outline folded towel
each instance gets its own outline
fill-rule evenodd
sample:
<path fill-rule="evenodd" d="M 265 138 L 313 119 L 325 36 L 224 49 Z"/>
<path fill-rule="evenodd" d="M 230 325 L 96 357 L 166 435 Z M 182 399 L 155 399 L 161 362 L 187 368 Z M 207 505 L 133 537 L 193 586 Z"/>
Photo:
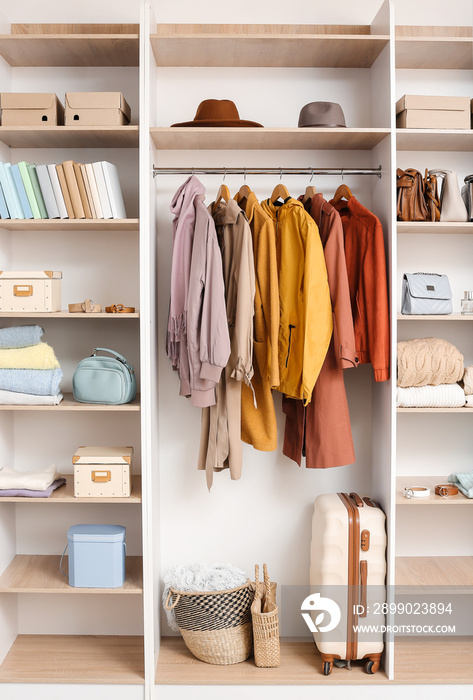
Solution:
<path fill-rule="evenodd" d="M 7 369 L 33 369 L 48 370 L 61 367 L 60 366 L 52 348 L 46 343 L 40 342 L 38 344 L 22 348 L 8 348 L 0 349 L 0 368 Z"/>
<path fill-rule="evenodd" d="M 464 368 L 463 382 L 464 390 L 466 395 L 473 395 L 473 365 L 471 365 Z"/>
<path fill-rule="evenodd" d="M 43 329 L 37 325 L 27 325 L 0 329 L 0 348 L 18 348 L 36 345 L 39 343 L 43 334 Z"/>
<path fill-rule="evenodd" d="M 465 473 L 454 473 L 448 476 L 448 481 L 452 483 L 457 486 L 462 493 L 469 498 L 473 498 L 473 470 Z"/>
<path fill-rule="evenodd" d="M 55 463 L 39 470 L 27 471 L 18 471 L 9 467 L 0 467 L 0 489 L 15 489 L 44 490 L 48 488 L 57 477 L 57 473 Z"/>
<path fill-rule="evenodd" d="M 0 389 L 0 405 L 57 405 L 63 400 L 63 394 L 59 393 L 53 396 L 47 395 L 39 395 L 8 391 Z"/>
<path fill-rule="evenodd" d="M 25 489 L 0 489 L 0 497 L 18 497 L 41 498 L 46 498 L 50 496 L 54 490 L 55 490 L 67 482 L 65 478 L 58 478 L 48 488 L 42 491 Z"/>
<path fill-rule="evenodd" d="M 462 378 L 464 370 L 464 360 L 463 356 L 454 345 L 445 340 L 438 338 L 429 337 L 398 342 L 397 347 L 397 387 L 418 387 L 428 385 L 453 384 Z"/>
<path fill-rule="evenodd" d="M 63 377 L 63 373 L 61 369 L 44 370 L 22 369 L 0 369 L 0 389 L 28 394 L 45 395 L 53 396 L 58 394 L 60 389 L 60 383 Z"/>
<path fill-rule="evenodd" d="M 453 384 L 442 384 L 437 386 L 407 387 L 408 388 L 397 387 L 396 392 L 396 405 L 399 407 L 439 407 L 450 408 L 465 406 L 465 395 L 463 390 L 458 383 Z"/>

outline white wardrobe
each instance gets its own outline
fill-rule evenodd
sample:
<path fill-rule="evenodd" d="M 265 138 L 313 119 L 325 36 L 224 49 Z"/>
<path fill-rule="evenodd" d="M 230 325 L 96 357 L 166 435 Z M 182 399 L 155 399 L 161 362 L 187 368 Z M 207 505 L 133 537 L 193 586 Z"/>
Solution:
<path fill-rule="evenodd" d="M 353 491 L 378 499 L 387 515 L 389 600 L 394 600 L 393 584 L 472 584 L 471 502 L 415 504 L 399 495 L 407 479 L 442 480 L 452 471 L 472 468 L 471 412 L 396 412 L 394 381 L 375 384 L 371 365 L 344 372 L 356 455 L 356 464 L 325 470 L 305 470 L 281 455 L 284 422 L 277 392 L 278 451 L 265 454 L 243 444 L 243 478 L 232 482 L 227 472 L 216 474 L 210 494 L 196 465 L 201 413 L 178 395 L 178 380 L 164 352 L 172 245 L 171 197 L 193 169 L 281 168 L 283 182 L 294 197 L 304 192 L 310 177 L 284 175 L 284 168 L 381 169 L 381 175 L 342 175 L 356 198 L 380 218 L 384 230 L 390 299 L 393 370 L 397 339 L 437 334 L 458 345 L 468 365 L 473 363 L 471 323 L 458 317 L 462 291 L 473 287 L 473 223 L 459 227 L 396 224 L 396 167 L 444 167 L 456 170 L 460 181 L 473 170 L 473 132 L 396 132 L 394 101 L 406 93 L 473 95 L 473 19 L 470 1 L 409 3 L 404 0 L 325 3 L 240 2 L 237 6 L 175 2 L 83 2 L 79 5 L 19 1 L 0 15 L 0 92 L 57 92 L 95 90 L 121 90 L 132 107 L 132 126 L 112 129 L 9 129 L 0 126 L 0 160 L 42 162 L 109 160 L 117 165 L 128 217 L 122 222 L 0 222 L 0 269 L 55 269 L 63 271 L 63 308 L 88 296 L 101 304 L 120 303 L 136 306 L 136 317 L 53 317 L 39 320 L 64 369 L 64 389 L 70 392 L 74 366 L 96 346 L 111 347 L 125 355 L 138 371 L 139 397 L 134 404 L 97 410 L 70 401 L 52 410 L 0 410 L 1 462 L 23 469 L 55 462 L 62 473 L 72 473 L 72 454 L 80 444 L 134 444 L 136 457 L 134 494 L 129 501 L 78 503 L 71 495 L 44 503 L 0 502 L 0 698 L 110 697 L 124 699 L 252 697 L 340 697 L 352 686 L 398 698 L 405 684 L 455 683 L 459 694 L 471 690 L 472 642 L 388 639 L 382 669 L 374 676 L 337 669 L 326 679 L 297 606 L 298 594 L 308 583 L 310 530 L 313 499 L 322 492 Z M 173 564 L 197 561 L 229 561 L 253 575 L 254 564 L 266 562 L 282 596 L 283 666 L 273 672 L 255 668 L 251 660 L 234 667 L 214 667 L 189 660 L 166 625 L 161 604 L 161 577 Z M 110 593 L 74 590 L 57 582 L 53 567 L 64 547 L 68 526 L 82 522 L 116 523 L 127 526 L 127 546 L 134 565 L 127 588 Z M 453 285 L 455 316 L 450 320 L 398 320 L 402 273 L 421 270 L 447 273 Z M 171 129 L 173 123 L 192 120 L 200 101 L 211 98 L 234 100 L 241 118 L 262 123 L 265 129 Z M 343 132 L 296 128 L 301 107 L 317 99 L 341 103 L 348 126 Z M 270 195 L 280 176 L 255 174 L 245 180 L 261 200 Z M 311 183 L 329 200 L 343 177 L 316 174 Z M 207 189 L 207 202 L 214 200 L 223 175 L 198 175 Z M 224 177 L 232 196 L 243 183 L 243 176 Z M 182 168 L 186 173 L 153 175 L 153 168 Z M 6 316 L 1 325 L 16 325 L 19 318 Z"/>

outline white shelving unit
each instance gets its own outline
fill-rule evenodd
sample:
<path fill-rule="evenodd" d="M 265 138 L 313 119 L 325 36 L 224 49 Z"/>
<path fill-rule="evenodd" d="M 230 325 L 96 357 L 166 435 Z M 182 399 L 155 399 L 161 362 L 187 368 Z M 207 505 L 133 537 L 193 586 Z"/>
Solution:
<path fill-rule="evenodd" d="M 72 455 L 79 444 L 134 444 L 137 461 L 130 499 L 74 499 L 71 480 L 50 498 L 31 503 L 15 497 L 0 502 L 0 695 L 3 700 L 46 699 L 61 691 L 73 700 L 113 696 L 120 700 L 169 700 L 192 693 L 216 700 L 227 692 L 281 699 L 297 685 L 298 698 L 312 697 L 314 684 L 320 697 L 342 698 L 350 685 L 382 685 L 389 694 L 395 684 L 472 684 L 472 639 L 429 644 L 403 639 L 388 642 L 380 671 L 370 678 L 359 667 L 325 678 L 310 636 L 287 591 L 308 584 L 311 505 L 319 492 L 356 491 L 380 501 L 388 520 L 388 585 L 462 585 L 473 576 L 471 543 L 459 535 L 451 548 L 445 520 L 458 529 L 468 521 L 470 501 L 464 497 L 407 501 L 401 493 L 408 481 L 434 486 L 455 468 L 466 468 L 471 454 L 471 408 L 446 411 L 395 409 L 395 381 L 375 384 L 370 365 L 345 373 L 357 463 L 317 472 L 299 468 L 278 452 L 262 453 L 243 445 L 243 479 L 232 483 L 226 473 L 217 475 L 210 495 L 196 466 L 201 414 L 178 395 L 177 380 L 164 353 L 169 293 L 172 234 L 171 199 L 185 177 L 173 175 L 152 179 L 152 166 L 173 168 L 294 167 L 382 168 L 382 177 L 344 176 L 355 197 L 380 217 L 384 229 L 391 302 L 392 369 L 395 365 L 397 339 L 442 333 L 468 355 L 472 329 L 459 312 L 460 292 L 470 287 L 473 223 L 436 224 L 396 222 L 395 167 L 451 167 L 462 177 L 471 170 L 472 131 L 396 130 L 394 104 L 399 95 L 436 86 L 439 94 L 471 89 L 473 38 L 471 25 L 460 28 L 395 27 L 393 6 L 398 0 L 331 6 L 321 0 L 293 20 L 320 24 L 280 24 L 278 12 L 266 24 L 234 23 L 233 13 L 200 11 L 197 23 L 180 23 L 179 8 L 145 0 L 125 8 L 84 0 L 71 16 L 49 0 L 41 4 L 46 19 L 71 23 L 42 25 L 43 16 L 25 18 L 21 1 L 0 14 L 0 91 L 121 90 L 135 115 L 131 126 L 98 129 L 55 127 L 37 129 L 0 127 L 0 161 L 109 160 L 117 164 L 129 219 L 102 221 L 0 221 L 0 269 L 62 269 L 64 310 L 37 316 L 64 369 L 65 400 L 57 407 L 0 406 L 0 462 L 26 468 L 40 458 L 70 476 Z M 256 669 L 252 660 L 228 668 L 199 663 L 170 632 L 161 610 L 162 577 L 171 565 L 197 560 L 230 561 L 249 572 L 266 560 L 286 607 L 282 628 L 282 666 L 278 669 Z M 127 527 L 128 576 L 123 590 L 71 590 L 57 569 L 68 527 L 77 522 L 121 523 Z M 96 346 L 116 348 L 136 367 L 140 394 L 133 403 L 114 407 L 78 404 L 71 396 L 71 377 L 77 362 Z M 449 317 L 400 317 L 399 304 L 402 273 L 427 268 L 450 274 L 456 307 Z M 200 100 L 212 97 L 233 99 L 242 117 L 263 123 L 264 128 L 171 128 L 170 124 L 192 119 Z M 296 122 L 302 105 L 319 98 L 341 103 L 346 117 L 347 129 L 299 129 Z M 135 314 L 68 314 L 67 305 L 89 297 L 104 306 L 117 303 L 135 306 Z M 279 176 L 248 176 L 248 183 L 261 199 L 270 194 Z M 329 199 L 341 180 L 316 175 L 312 183 Z M 309 178 L 282 178 L 293 196 L 303 193 Z M 223 178 L 201 175 L 209 203 Z M 31 321 L 32 315 L 0 314 L 2 326 Z M 275 395 L 280 445 L 284 428 L 279 395 Z M 244 180 L 230 174 L 225 180 L 233 195 Z M 457 445 L 453 465 L 446 435 Z"/>

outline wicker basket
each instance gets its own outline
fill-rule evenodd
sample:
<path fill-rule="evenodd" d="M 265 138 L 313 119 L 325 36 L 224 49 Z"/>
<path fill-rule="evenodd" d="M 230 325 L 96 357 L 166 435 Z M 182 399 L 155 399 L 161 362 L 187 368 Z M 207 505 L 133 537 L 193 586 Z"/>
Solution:
<path fill-rule="evenodd" d="M 253 625 L 254 653 L 256 666 L 265 668 L 278 667 L 280 663 L 280 650 L 278 609 L 275 603 L 275 584 L 270 583 L 266 563 L 263 567 L 264 577 L 264 585 L 259 584 L 259 566 L 255 565 L 255 584 L 256 594 L 251 609 Z"/>
<path fill-rule="evenodd" d="M 251 616 L 251 606 L 254 596 L 254 588 L 249 580 L 247 583 L 234 589 L 214 592 L 187 592 L 171 589 L 165 604 L 166 610 L 174 609 L 177 624 L 187 647 L 198 659 L 211 664 L 226 665 L 238 663 L 247 659 L 251 655 L 253 639 Z"/>

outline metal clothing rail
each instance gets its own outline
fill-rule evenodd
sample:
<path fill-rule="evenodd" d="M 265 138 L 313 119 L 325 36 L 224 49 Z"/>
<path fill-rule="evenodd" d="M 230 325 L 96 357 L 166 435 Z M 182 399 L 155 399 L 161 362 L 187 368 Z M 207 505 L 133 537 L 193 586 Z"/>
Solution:
<path fill-rule="evenodd" d="M 160 175 L 200 174 L 205 175 L 241 175 L 245 176 L 252 175 L 279 175 L 281 179 L 283 175 L 308 175 L 312 177 L 315 175 L 337 175 L 342 177 L 345 175 L 375 175 L 382 178 L 382 169 L 381 165 L 376 168 L 315 168 L 278 168 L 274 167 L 266 168 L 206 168 L 202 167 L 190 168 L 170 168 L 153 166 L 153 177 Z"/>

